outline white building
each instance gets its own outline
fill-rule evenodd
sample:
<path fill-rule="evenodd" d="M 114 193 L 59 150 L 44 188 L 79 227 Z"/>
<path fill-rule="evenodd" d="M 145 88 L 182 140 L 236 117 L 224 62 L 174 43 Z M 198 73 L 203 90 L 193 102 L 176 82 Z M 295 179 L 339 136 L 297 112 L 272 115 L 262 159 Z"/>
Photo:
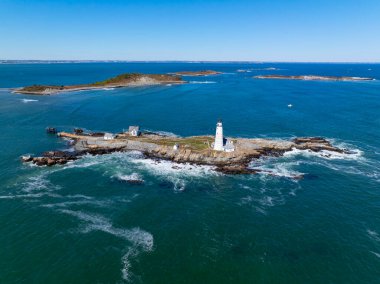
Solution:
<path fill-rule="evenodd" d="M 223 146 L 224 142 L 222 121 L 220 120 L 219 120 L 216 125 L 216 132 L 214 145 L 213 149 L 217 151 L 224 151 L 224 147 Z"/>
<path fill-rule="evenodd" d="M 105 133 L 104 136 L 104 140 L 111 140 L 115 139 L 115 135 L 111 133 Z"/>
<path fill-rule="evenodd" d="M 227 152 L 233 152 L 235 149 L 234 145 L 232 140 L 228 139 L 227 140 L 227 141 L 225 145 L 224 146 L 224 151 Z"/>
<path fill-rule="evenodd" d="M 129 128 L 128 132 L 130 136 L 139 136 L 140 134 L 139 126 L 129 126 Z"/>
<path fill-rule="evenodd" d="M 212 146 L 215 151 L 233 152 L 235 149 L 235 147 L 232 140 L 228 139 L 225 140 L 223 134 L 223 128 L 222 121 L 220 120 L 217 122 L 216 129 L 215 141 Z"/>
<path fill-rule="evenodd" d="M 176 144 L 173 146 L 173 150 L 177 151 L 179 148 L 179 144 Z"/>

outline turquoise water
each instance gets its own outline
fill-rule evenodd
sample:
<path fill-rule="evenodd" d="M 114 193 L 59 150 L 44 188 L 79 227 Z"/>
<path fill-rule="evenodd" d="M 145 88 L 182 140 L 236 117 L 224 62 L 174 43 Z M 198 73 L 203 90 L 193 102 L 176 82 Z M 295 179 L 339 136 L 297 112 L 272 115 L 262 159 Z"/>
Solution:
<path fill-rule="evenodd" d="M 0 245 L 0 283 L 380 283 L 380 64 L 258 64 L 218 63 L 79 63 L 75 64 L 0 64 Z M 327 157 L 303 152 L 295 152 L 278 159 L 266 159 L 255 162 L 255 166 L 268 169 L 280 175 L 228 176 L 215 173 L 211 168 L 182 165 L 180 169 L 173 169 L 169 162 L 158 163 L 145 159 L 138 153 L 117 153 L 105 156 L 89 157 L 64 166 L 38 168 L 20 163 L 19 156 L 26 153 L 37 154 L 49 149 L 67 149 L 66 142 L 44 133 L 46 125 L 65 130 L 81 127 L 91 130 L 118 132 L 130 125 L 140 125 L 144 130 L 163 131 L 182 136 L 213 134 L 217 118 L 223 118 L 226 136 L 286 138 L 297 136 L 323 136 L 332 140 L 335 145 L 351 149 L 356 154 Z M 125 72 L 161 73 L 205 69 L 223 71 L 224 75 L 203 77 L 186 77 L 191 83 L 179 86 L 159 86 L 76 92 L 47 97 L 18 95 L 11 94 L 9 88 L 37 83 L 48 84 L 71 84 L 92 82 Z M 279 80 L 258 80 L 251 77 L 258 74 L 324 75 L 374 77 L 378 81 L 364 82 L 322 82 Z M 144 185 L 133 185 L 123 182 L 132 175 L 145 180 Z M 288 177 L 300 173 L 306 174 L 304 180 L 293 180 Z M 237 72 L 240 68 L 251 72 Z"/>

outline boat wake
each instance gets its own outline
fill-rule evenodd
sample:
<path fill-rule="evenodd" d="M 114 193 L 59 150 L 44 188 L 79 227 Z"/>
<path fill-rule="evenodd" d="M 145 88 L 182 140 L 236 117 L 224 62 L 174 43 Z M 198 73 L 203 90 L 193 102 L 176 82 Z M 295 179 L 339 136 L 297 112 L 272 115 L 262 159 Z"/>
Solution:
<path fill-rule="evenodd" d="M 34 99 L 21 99 L 21 102 L 25 103 L 38 102 L 38 100 Z"/>
<path fill-rule="evenodd" d="M 191 81 L 188 83 L 193 84 L 214 84 L 218 82 L 213 81 Z"/>

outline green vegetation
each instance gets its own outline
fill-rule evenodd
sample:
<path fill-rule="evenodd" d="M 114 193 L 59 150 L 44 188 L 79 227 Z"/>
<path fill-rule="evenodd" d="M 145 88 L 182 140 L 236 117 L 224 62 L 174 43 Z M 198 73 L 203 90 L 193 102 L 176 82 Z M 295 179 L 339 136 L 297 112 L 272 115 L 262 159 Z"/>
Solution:
<path fill-rule="evenodd" d="M 23 88 L 22 90 L 28 92 L 42 92 L 48 88 L 50 88 L 49 86 L 37 85 L 31 85 L 33 86 L 28 86 Z"/>
<path fill-rule="evenodd" d="M 124 73 L 126 74 L 121 74 L 115 77 L 101 81 L 93 83 L 92 85 L 97 86 L 110 85 L 112 84 L 127 83 L 136 81 L 143 77 L 145 77 L 153 79 L 159 81 L 182 81 L 182 79 L 178 76 L 166 75 L 154 74 L 150 74 L 130 73 Z"/>
<path fill-rule="evenodd" d="M 93 83 L 93 85 L 103 85 L 120 83 L 121 82 L 132 81 L 136 80 L 142 76 L 141 74 L 137 73 L 124 73 L 126 74 L 121 74 L 115 77 L 101 81 Z"/>
<path fill-rule="evenodd" d="M 212 137 L 206 136 L 198 136 L 182 138 L 173 137 L 169 137 L 155 138 L 147 136 L 141 136 L 137 137 L 128 137 L 128 139 L 137 140 L 143 142 L 158 144 L 158 145 L 173 146 L 176 144 L 180 145 L 180 147 L 188 147 L 193 150 L 197 151 L 201 151 L 209 149 L 214 140 L 213 139 Z"/>

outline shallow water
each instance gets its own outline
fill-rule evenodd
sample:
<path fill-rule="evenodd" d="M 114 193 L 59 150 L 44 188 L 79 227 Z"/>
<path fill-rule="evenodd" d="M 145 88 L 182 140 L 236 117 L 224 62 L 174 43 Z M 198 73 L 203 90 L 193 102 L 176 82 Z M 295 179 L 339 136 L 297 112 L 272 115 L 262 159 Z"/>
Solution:
<path fill-rule="evenodd" d="M 79 64 L 0 64 L 0 179 L 0 283 L 195 283 L 377 283 L 380 276 L 380 64 L 289 64 L 123 63 L 83 63 Z M 131 125 L 140 125 L 143 129 L 171 133 L 179 136 L 213 134 L 217 118 L 223 118 L 226 136 L 286 138 L 297 136 L 323 136 L 332 140 L 334 144 L 354 151 L 354 155 L 323 155 L 298 150 L 277 159 L 271 158 L 254 161 L 251 166 L 281 175 L 228 176 L 217 173 L 210 167 L 180 165 L 178 169 L 168 162 L 157 162 L 145 159 L 137 152 L 86 157 L 69 165 L 47 168 L 20 164 L 19 156 L 26 153 L 39 154 L 46 150 L 67 148 L 66 142 L 44 133 L 46 125 L 69 131 L 76 126 L 92 130 L 117 132 Z M 98 81 L 123 72 L 161 73 L 205 69 L 223 71 L 221 76 L 185 77 L 191 83 L 180 86 L 162 86 L 86 91 L 43 97 L 11 94 L 9 88 L 32 84 L 72 84 Z M 377 78 L 370 82 L 317 82 L 278 80 L 256 80 L 251 77 L 260 74 L 357 76 Z M 144 181 L 140 186 L 125 182 L 136 177 Z M 293 180 L 291 176 L 305 173 L 304 180 Z M 251 72 L 237 72 L 240 68 Z"/>

